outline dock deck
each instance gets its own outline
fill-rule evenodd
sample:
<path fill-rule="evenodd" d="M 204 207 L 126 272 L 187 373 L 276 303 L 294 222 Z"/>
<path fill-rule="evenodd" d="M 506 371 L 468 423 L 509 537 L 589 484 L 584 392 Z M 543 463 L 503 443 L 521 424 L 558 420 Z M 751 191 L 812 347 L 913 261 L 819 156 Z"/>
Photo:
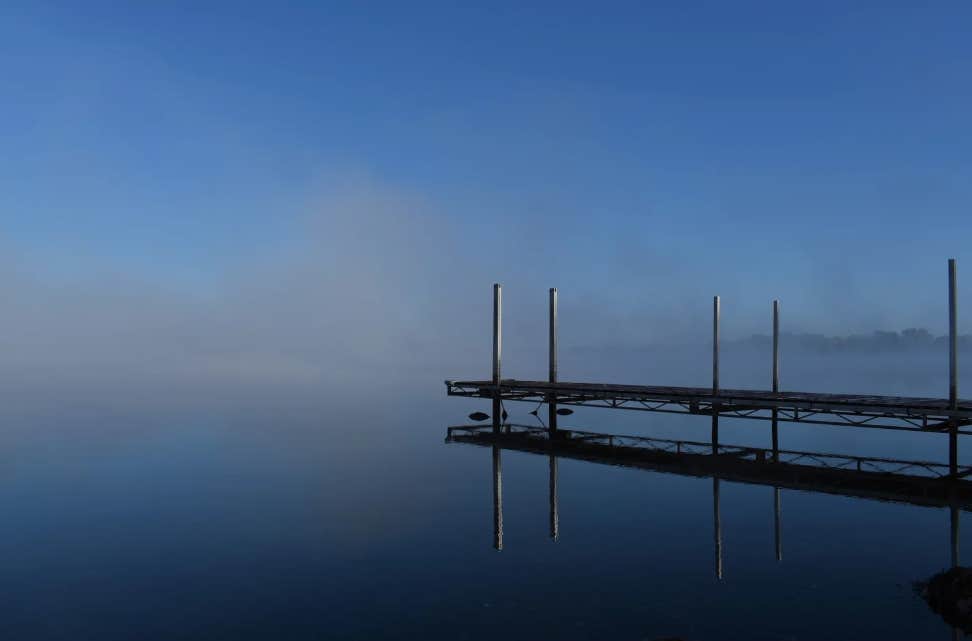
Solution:
<path fill-rule="evenodd" d="M 556 382 L 503 379 L 498 386 L 488 380 L 445 380 L 448 395 L 541 403 L 701 415 L 713 415 L 764 420 L 920 431 L 947 431 L 950 427 L 972 426 L 972 400 L 962 399 L 952 409 L 949 400 L 932 398 L 753 390 L 720 389 L 716 395 L 710 388 L 566 382 Z M 958 429 L 959 433 L 968 434 L 972 432 Z"/>

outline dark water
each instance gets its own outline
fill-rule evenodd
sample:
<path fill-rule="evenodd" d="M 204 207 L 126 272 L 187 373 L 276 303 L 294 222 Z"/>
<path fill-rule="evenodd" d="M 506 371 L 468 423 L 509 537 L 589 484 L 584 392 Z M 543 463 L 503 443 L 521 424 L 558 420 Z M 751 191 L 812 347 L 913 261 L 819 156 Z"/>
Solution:
<path fill-rule="evenodd" d="M 493 454 L 489 448 L 444 442 L 447 424 L 461 423 L 477 403 L 448 398 L 438 386 L 423 396 L 372 403 L 336 398 L 325 412 L 295 411 L 166 422 L 105 418 L 94 430 L 18 429 L 9 433 L 0 488 L 0 638 L 32 639 L 583 639 L 951 639 L 953 631 L 913 592 L 912 583 L 950 566 L 949 510 L 782 490 L 781 561 L 776 558 L 773 487 L 719 482 L 722 579 L 717 578 L 713 480 L 560 459 L 557 463 L 558 538 L 550 538 L 550 460 L 545 456 L 502 450 L 503 551 L 494 550 Z M 823 450 L 866 445 L 943 459 L 944 439 L 880 433 L 867 443 L 845 431 L 784 427 L 784 447 L 816 442 Z M 589 410 L 564 421 L 604 431 L 705 437 L 707 420 Z M 769 437 L 765 423 L 724 422 L 724 440 L 765 443 Z M 510 408 L 522 419 L 531 406 Z"/>

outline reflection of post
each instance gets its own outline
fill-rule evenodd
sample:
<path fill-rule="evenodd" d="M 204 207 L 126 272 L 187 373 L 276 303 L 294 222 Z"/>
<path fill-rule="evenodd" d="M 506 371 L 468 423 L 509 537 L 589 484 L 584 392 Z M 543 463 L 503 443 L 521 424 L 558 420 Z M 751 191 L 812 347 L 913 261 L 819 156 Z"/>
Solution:
<path fill-rule="evenodd" d="M 499 433 L 501 424 L 501 399 L 500 394 L 501 366 L 502 330 L 502 289 L 499 283 L 493 285 L 493 332 L 492 355 L 492 382 L 494 386 L 494 391 L 492 409 L 492 419 L 493 431 Z"/>
<path fill-rule="evenodd" d="M 557 315 L 558 293 L 556 288 L 550 288 L 549 293 L 549 382 L 553 384 L 557 382 Z M 552 437 L 557 430 L 556 396 L 553 393 L 548 398 L 549 420 L 549 429 Z"/>
<path fill-rule="evenodd" d="M 720 299 L 718 295 L 713 298 L 713 351 L 712 374 L 712 400 L 711 407 L 712 415 L 711 436 L 712 454 L 716 455 L 718 451 L 718 404 L 716 399 L 719 393 L 719 351 Z"/>
<path fill-rule="evenodd" d="M 716 574 L 717 578 L 721 580 L 723 576 L 722 545 L 721 519 L 720 510 L 720 479 L 714 476 L 713 481 L 714 528 Z"/>
<path fill-rule="evenodd" d="M 494 548 L 501 551 L 503 547 L 503 525 L 502 502 L 502 482 L 501 459 L 501 451 L 499 447 L 495 445 L 492 448 L 493 476 L 493 506 L 494 528 Z"/>
<path fill-rule="evenodd" d="M 772 390 L 775 394 L 779 392 L 779 300 L 773 300 L 773 352 L 772 375 Z M 778 437 L 778 410 L 774 407 L 772 411 L 772 440 L 773 458 L 774 462 L 778 462 L 779 458 Z"/>
<path fill-rule="evenodd" d="M 559 539 L 559 516 L 558 493 L 558 458 L 552 454 L 549 457 L 549 516 L 550 538 L 556 541 Z"/>
<path fill-rule="evenodd" d="M 951 563 L 952 567 L 958 567 L 960 562 L 959 549 L 960 513 L 957 506 L 953 505 L 950 508 L 950 527 L 951 533 L 950 547 L 951 553 Z"/>
<path fill-rule="evenodd" d="M 951 538 L 950 542 L 951 554 L 951 564 L 954 569 L 959 566 L 959 521 L 960 513 L 957 506 L 951 504 L 950 509 L 950 530 Z M 952 637 L 953 641 L 958 641 L 963 635 L 957 627 L 952 627 Z"/>
<path fill-rule="evenodd" d="M 774 507 L 775 537 L 776 560 L 781 562 L 782 558 L 781 524 L 781 488 L 775 486 L 774 491 Z"/>

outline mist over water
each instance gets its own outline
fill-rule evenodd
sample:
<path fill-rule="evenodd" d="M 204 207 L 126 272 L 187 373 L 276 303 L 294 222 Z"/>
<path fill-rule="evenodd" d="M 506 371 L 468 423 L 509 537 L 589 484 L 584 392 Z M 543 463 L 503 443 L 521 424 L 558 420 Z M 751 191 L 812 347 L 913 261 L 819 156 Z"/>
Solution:
<path fill-rule="evenodd" d="M 770 347 L 766 340 L 773 294 L 761 283 L 752 291 L 698 271 L 678 272 L 667 257 L 618 254 L 621 281 L 651 281 L 622 295 L 583 275 L 563 281 L 563 257 L 516 237 L 497 245 L 489 225 L 476 243 L 453 228 L 448 211 L 421 196 L 365 178 L 342 177 L 314 189 L 291 235 L 188 283 L 76 257 L 68 270 L 10 251 L 0 271 L 0 409 L 4 439 L 2 594 L 9 607 L 0 628 L 8 638 L 217 638 L 490 638 L 505 634 L 525 638 L 751 638 L 751 619 L 765 620 L 769 638 L 818 638 L 837 628 L 856 638 L 915 638 L 948 630 L 908 586 L 947 565 L 947 524 L 936 510 L 785 491 L 785 562 L 773 560 L 768 488 L 722 483 L 726 577 L 720 582 L 712 574 L 710 481 L 561 460 L 561 537 L 555 544 L 546 533 L 547 462 L 541 457 L 504 451 L 505 548 L 492 550 L 490 454 L 480 448 L 442 444 L 446 429 L 488 403 L 445 397 L 445 378 L 488 378 L 490 351 L 490 284 L 505 283 L 503 376 L 538 380 L 546 376 L 546 288 L 555 284 L 561 291 L 561 380 L 701 386 L 711 383 L 711 293 L 723 293 L 722 386 L 765 390 L 770 384 Z M 783 390 L 942 397 L 947 391 L 947 353 L 935 339 L 906 347 L 888 339 L 807 339 L 808 331 L 840 337 L 919 325 L 941 336 L 943 314 L 894 313 L 887 301 L 876 301 L 887 321 L 841 309 L 800 317 L 820 284 L 793 281 L 784 294 L 781 377 Z M 948 456 L 943 435 L 782 424 L 782 448 L 942 461 Z M 708 441 L 708 418 L 578 408 L 562 425 L 601 432 Z M 721 433 L 726 444 L 769 446 L 769 425 L 760 421 L 725 419 Z M 530 403 L 508 403 L 512 422 L 535 423 Z M 829 613 L 826 625 L 815 619 L 807 604 Z M 678 287 L 666 286 L 665 273 L 682 278 Z"/>
<path fill-rule="evenodd" d="M 505 283 L 505 375 L 536 379 L 545 369 L 547 287 L 560 287 L 563 374 L 569 379 L 691 384 L 707 382 L 711 295 L 723 295 L 724 384 L 763 387 L 767 378 L 760 373 L 769 347 L 749 337 L 769 331 L 771 299 L 782 298 L 784 386 L 834 390 L 941 395 L 944 367 L 932 364 L 943 348 L 938 343 L 904 351 L 878 343 L 859 351 L 813 354 L 797 338 L 808 333 L 839 337 L 919 326 L 940 337 L 945 331 L 944 257 L 920 260 L 905 273 L 890 258 L 844 280 L 847 264 L 793 255 L 787 271 L 809 270 L 806 279 L 777 280 L 729 270 L 703 271 L 658 245 L 639 253 L 625 236 L 588 235 L 588 252 L 608 255 L 592 271 L 583 268 L 585 258 L 560 249 L 586 230 L 587 220 L 568 216 L 549 229 L 527 219 L 512 227 L 509 215 L 458 225 L 449 204 L 360 173 L 328 173 L 306 185 L 281 234 L 242 255 L 215 260 L 188 280 L 172 269 L 153 270 L 79 252 L 52 263 L 8 241 L 0 267 L 0 293 L 6 305 L 0 319 L 0 399 L 3 412 L 30 411 L 57 406 L 136 411 L 287 403 L 316 403 L 323 389 L 344 397 L 377 377 L 401 391 L 424 389 L 446 377 L 474 377 L 489 367 L 490 283 Z M 885 282 L 870 296 L 860 282 L 900 273 L 899 298 L 887 299 Z M 959 310 L 972 308 L 972 301 L 960 287 Z M 960 312 L 960 332 L 970 327 Z"/>
<path fill-rule="evenodd" d="M 751 638 L 751 618 L 764 620 L 768 638 L 818 638 L 837 628 L 856 638 L 917 638 L 947 634 L 947 627 L 910 591 L 910 583 L 947 565 L 947 524 L 940 511 L 795 492 L 784 493 L 785 561 L 772 560 L 771 496 L 767 488 L 722 483 L 726 578 L 713 579 L 709 481 L 560 461 L 561 536 L 554 544 L 545 532 L 546 460 L 525 454 L 504 452 L 505 548 L 498 553 L 491 548 L 489 452 L 442 442 L 445 428 L 488 404 L 444 397 L 443 378 L 488 376 L 490 279 L 462 268 L 462 252 L 442 247 L 450 241 L 394 229 L 394 206 L 355 197 L 345 215 L 301 241 L 304 253 L 277 261 L 271 256 L 221 279 L 217 289 L 191 292 L 87 274 L 69 276 L 8 271 L 3 290 L 10 311 L 3 321 L 4 525 L 2 592 L 10 613 L 0 626 L 9 638 L 167 638 L 412 638 L 485 638 L 511 631 L 528 638 L 655 638 L 670 633 L 695 638 Z M 561 372 L 563 379 L 706 386 L 711 356 L 704 317 L 685 327 L 650 326 L 660 339 L 642 338 L 638 321 L 564 297 Z M 905 351 L 821 352 L 783 343 L 783 389 L 943 396 L 947 364 L 940 346 Z M 945 460 L 945 443 L 940 437 L 784 424 L 782 447 Z M 508 296 L 505 376 L 543 378 L 546 367 L 543 289 L 540 296 Z M 564 423 L 581 429 L 706 441 L 708 419 L 580 408 Z M 740 337 L 723 348 L 723 386 L 766 389 L 770 371 L 768 346 Z M 725 443 L 768 445 L 767 423 L 726 419 L 722 431 Z M 532 404 L 509 404 L 511 420 L 527 422 Z M 426 257 L 414 264 L 395 260 L 401 244 Z M 350 254 L 365 270 L 345 268 Z M 812 615 L 822 608 L 829 613 L 825 624 Z"/>

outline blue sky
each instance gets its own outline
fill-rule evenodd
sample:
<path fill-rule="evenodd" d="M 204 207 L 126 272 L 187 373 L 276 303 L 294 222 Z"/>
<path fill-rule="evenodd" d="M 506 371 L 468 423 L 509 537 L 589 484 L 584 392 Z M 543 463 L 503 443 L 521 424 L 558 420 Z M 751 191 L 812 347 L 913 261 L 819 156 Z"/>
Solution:
<path fill-rule="evenodd" d="M 334 184 L 361 183 L 384 199 L 421 203 L 388 214 L 454 248 L 484 294 L 493 281 L 578 292 L 618 317 L 636 316 L 645 305 L 705 313 L 713 293 L 721 293 L 756 327 L 772 297 L 780 296 L 808 330 L 832 331 L 928 325 L 943 330 L 945 258 L 956 256 L 972 280 L 972 153 L 972 4 L 953 3 L 482 3 L 478 8 L 449 3 L 206 3 L 161 3 L 152 9 L 93 3 L 6 3 L 0 10 L 0 67 L 5 99 L 0 102 L 0 244 L 19 272 L 53 280 L 111 273 L 205 295 L 225 286 L 226 275 L 252 262 L 270 263 L 298 243 L 313 244 L 308 221 L 326 218 Z M 344 266 L 353 272 L 375 241 L 395 247 L 397 264 L 427 262 L 419 277 L 434 280 L 458 258 L 382 236 L 381 222 L 356 239 L 366 251 L 346 253 Z"/>

